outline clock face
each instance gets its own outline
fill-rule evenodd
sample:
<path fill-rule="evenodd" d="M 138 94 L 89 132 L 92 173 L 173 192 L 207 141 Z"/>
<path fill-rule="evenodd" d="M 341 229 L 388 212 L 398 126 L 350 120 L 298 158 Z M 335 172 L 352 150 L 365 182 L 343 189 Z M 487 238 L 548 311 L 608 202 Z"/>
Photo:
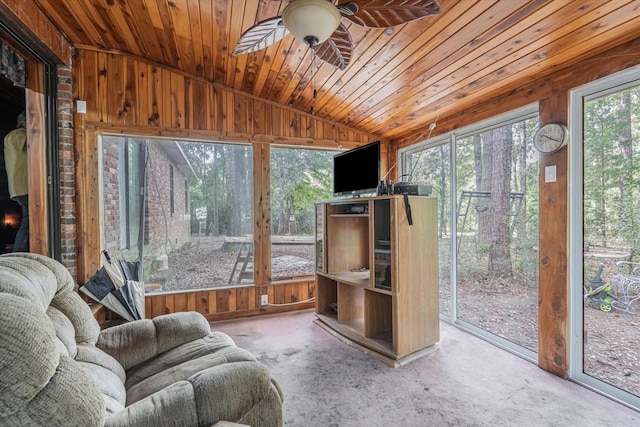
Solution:
<path fill-rule="evenodd" d="M 561 148 L 567 143 L 568 137 L 568 129 L 564 125 L 556 123 L 548 124 L 541 127 L 535 134 L 533 140 L 534 146 L 539 152 L 546 153 L 552 153 L 559 150 Z"/>

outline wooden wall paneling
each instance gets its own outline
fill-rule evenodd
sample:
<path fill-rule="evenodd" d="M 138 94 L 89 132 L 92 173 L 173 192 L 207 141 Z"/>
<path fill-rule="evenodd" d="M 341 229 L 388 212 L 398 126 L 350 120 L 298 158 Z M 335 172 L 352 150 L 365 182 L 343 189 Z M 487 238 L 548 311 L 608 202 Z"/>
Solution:
<path fill-rule="evenodd" d="M 236 305 L 235 309 L 238 311 L 242 310 L 246 310 L 249 308 L 248 305 L 248 288 L 244 287 L 239 287 L 237 288 L 236 289 Z"/>
<path fill-rule="evenodd" d="M 251 124 L 248 120 L 247 111 L 247 102 L 245 97 L 236 93 L 232 93 L 231 95 L 233 98 L 233 126 L 231 130 L 234 132 L 243 133 L 252 133 L 252 130 L 249 128 Z"/>
<path fill-rule="evenodd" d="M 568 260 L 568 152 L 566 147 L 556 153 L 540 156 L 539 211 L 541 213 L 539 221 L 539 306 L 538 329 L 538 366 L 563 378 L 567 375 L 568 361 L 568 309 L 569 301 Z M 568 92 L 559 92 L 540 102 L 540 123 L 561 122 L 566 124 L 568 115 Z M 547 166 L 556 166 L 556 182 L 545 183 L 544 171 Z"/>
<path fill-rule="evenodd" d="M 118 124 L 125 124 L 124 115 L 124 65 L 126 58 L 116 55 L 112 55 L 108 57 L 107 74 L 107 115 L 109 123 Z"/>
<path fill-rule="evenodd" d="M 160 126 L 160 117 L 161 113 L 160 108 L 160 101 L 162 93 L 162 89 L 160 85 L 160 78 L 161 73 L 159 68 L 149 64 L 147 82 L 149 85 L 149 98 L 148 100 L 150 109 L 147 124 L 151 126 Z"/>
<path fill-rule="evenodd" d="M 165 306 L 165 300 L 171 295 L 159 295 L 153 298 L 153 303 L 151 306 L 151 314 L 150 319 L 154 319 L 152 318 L 166 314 Z"/>
<path fill-rule="evenodd" d="M 124 81 L 124 98 L 122 108 L 125 123 L 132 125 L 137 125 L 139 122 L 137 107 L 139 103 L 137 99 L 138 95 L 137 93 L 138 87 L 137 71 L 141 61 L 125 60 Z"/>
<path fill-rule="evenodd" d="M 185 77 L 176 73 L 171 73 L 170 83 L 171 87 L 171 116 L 170 114 L 171 124 L 168 126 L 172 128 L 184 129 L 185 127 L 184 117 L 185 109 Z"/>
<path fill-rule="evenodd" d="M 208 291 L 207 304 L 207 313 L 209 314 L 213 314 L 217 313 L 217 291 L 215 290 L 210 290 Z"/>
<path fill-rule="evenodd" d="M 78 277 L 82 284 L 89 280 L 101 266 L 101 209 L 97 208 L 101 205 L 101 193 L 99 188 L 100 178 L 99 173 L 98 134 L 93 128 L 87 127 L 76 128 L 75 137 L 77 142 L 75 155 L 76 173 L 76 194 L 83 195 L 76 200 L 77 211 L 78 249 Z M 76 121 L 80 115 L 76 114 Z"/>
<path fill-rule="evenodd" d="M 283 304 L 289 302 L 287 301 L 286 284 L 285 286 L 279 285 L 281 286 L 274 286 L 272 287 L 273 291 L 273 299 L 269 298 L 272 302 L 272 304 Z"/>
<path fill-rule="evenodd" d="M 253 110 L 251 115 L 252 123 L 251 122 L 252 135 L 260 134 L 264 134 L 267 123 L 267 116 L 265 111 L 267 104 L 261 103 L 253 103 Z"/>
<path fill-rule="evenodd" d="M 100 118 L 98 114 L 100 109 L 98 102 L 99 89 L 98 80 L 99 73 L 95 71 L 99 69 L 97 54 L 92 51 L 81 50 L 76 52 L 76 59 L 73 65 L 72 72 L 74 77 L 72 87 L 74 92 L 73 96 L 75 100 L 84 100 L 86 103 L 86 113 L 81 115 L 76 115 L 76 118 L 81 121 L 98 122 Z M 75 129 L 77 130 L 79 124 L 75 122 Z M 84 76 L 84 78 L 77 78 L 77 76 Z"/>
<path fill-rule="evenodd" d="M 190 108 L 190 122 L 186 125 L 191 129 L 195 129 L 202 130 L 210 128 L 208 119 L 209 115 L 209 104 L 206 87 L 203 83 L 192 79 L 190 79 L 191 85 L 190 92 L 191 96 L 188 104 Z"/>
<path fill-rule="evenodd" d="M 29 195 L 28 199 L 29 209 L 29 232 L 30 252 L 46 255 L 49 254 L 48 245 L 49 241 L 48 218 L 48 199 L 47 194 L 48 184 L 47 161 L 47 143 L 45 131 L 44 70 L 43 64 L 38 61 L 26 61 L 27 77 L 25 95 L 27 119 L 28 186 Z M 53 145 L 56 141 L 50 140 Z"/>
<path fill-rule="evenodd" d="M 188 292 L 190 293 L 186 293 L 187 297 L 187 310 L 185 311 L 196 311 L 197 307 L 197 301 L 196 296 L 197 296 L 196 292 Z"/>
<path fill-rule="evenodd" d="M 254 224 L 254 283 L 258 285 L 265 284 L 271 281 L 271 235 L 270 212 L 270 145 L 267 143 L 253 143 L 253 175 L 254 179 L 253 186 L 254 191 L 253 200 Z"/>
<path fill-rule="evenodd" d="M 237 292 L 239 288 L 229 288 L 228 291 L 228 307 L 227 311 L 231 312 L 235 312 L 237 309 Z"/>
<path fill-rule="evenodd" d="M 194 311 L 204 314 L 209 314 L 208 310 L 209 306 L 208 302 L 209 292 L 207 291 L 197 291 L 193 293 L 195 294 L 196 306 Z"/>
<path fill-rule="evenodd" d="M 97 117 L 97 121 L 106 123 L 110 123 L 110 120 L 108 116 L 108 100 L 107 63 L 108 55 L 100 52 L 97 56 L 98 75 L 96 79 L 97 85 L 96 97 Z"/>
<path fill-rule="evenodd" d="M 163 128 L 174 128 L 176 123 L 173 119 L 174 99 L 172 89 L 172 74 L 168 69 L 161 68 L 159 70 L 160 80 L 158 85 L 161 90 L 159 100 L 159 109 L 160 115 L 159 126 Z"/>
<path fill-rule="evenodd" d="M 142 125 L 142 126 L 151 124 L 150 116 L 151 118 L 151 93 L 150 89 L 152 85 L 152 80 L 150 76 L 150 67 L 146 63 L 138 61 L 136 67 L 136 86 L 137 96 L 135 105 L 133 107 L 136 113 L 136 119 L 135 124 Z"/>
<path fill-rule="evenodd" d="M 230 293 L 229 289 L 221 289 L 216 292 L 216 312 L 218 313 L 229 312 L 229 293 Z"/>
<path fill-rule="evenodd" d="M 175 294 L 169 294 L 164 298 L 162 299 L 163 303 L 164 304 L 158 308 L 160 308 L 159 313 L 164 314 L 169 313 L 176 312 L 176 301 Z"/>
<path fill-rule="evenodd" d="M 186 293 L 177 293 L 173 295 L 174 299 L 174 307 L 172 312 L 177 312 L 188 311 L 188 294 Z"/>

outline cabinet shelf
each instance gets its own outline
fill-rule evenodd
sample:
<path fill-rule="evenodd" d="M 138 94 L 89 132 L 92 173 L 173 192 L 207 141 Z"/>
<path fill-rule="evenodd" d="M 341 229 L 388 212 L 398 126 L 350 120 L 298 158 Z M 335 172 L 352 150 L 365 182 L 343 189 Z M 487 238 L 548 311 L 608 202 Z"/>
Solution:
<path fill-rule="evenodd" d="M 404 197 L 391 195 L 350 201 L 342 200 L 316 204 L 316 229 L 323 232 L 316 237 L 316 249 L 321 256 L 316 255 L 316 323 L 333 334 L 351 343 L 392 366 L 398 366 L 435 347 L 439 339 L 437 235 L 437 198 L 410 196 L 406 199 L 410 203 L 414 221 L 410 226 L 407 221 Z"/>

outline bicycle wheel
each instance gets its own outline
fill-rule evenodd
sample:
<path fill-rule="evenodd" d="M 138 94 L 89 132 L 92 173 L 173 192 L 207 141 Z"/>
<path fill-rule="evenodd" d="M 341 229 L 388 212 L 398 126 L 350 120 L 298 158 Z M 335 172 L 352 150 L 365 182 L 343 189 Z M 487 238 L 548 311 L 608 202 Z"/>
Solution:
<path fill-rule="evenodd" d="M 611 302 L 611 306 L 614 310 L 634 315 L 640 315 L 640 308 L 636 304 L 630 303 L 626 303 L 619 300 L 615 299 Z"/>

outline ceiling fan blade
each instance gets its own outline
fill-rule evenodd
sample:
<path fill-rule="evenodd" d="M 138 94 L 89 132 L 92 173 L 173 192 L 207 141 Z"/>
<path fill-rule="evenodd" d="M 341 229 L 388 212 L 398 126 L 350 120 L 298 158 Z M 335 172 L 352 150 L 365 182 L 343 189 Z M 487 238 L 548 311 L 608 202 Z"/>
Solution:
<path fill-rule="evenodd" d="M 322 43 L 315 48 L 317 56 L 324 61 L 339 68 L 340 70 L 344 70 L 349 65 L 352 54 L 352 44 L 350 35 L 345 25 L 341 23 L 328 40 Z"/>
<path fill-rule="evenodd" d="M 441 9 L 437 0 L 352 0 L 344 4 L 339 5 L 338 8 L 345 18 L 361 26 L 377 28 L 386 28 L 402 24 L 427 16 L 440 14 Z"/>
<path fill-rule="evenodd" d="M 285 37 L 289 32 L 284 26 L 280 17 L 275 17 L 260 22 L 243 33 L 240 37 L 231 55 L 239 55 L 257 51 L 267 47 Z"/>

